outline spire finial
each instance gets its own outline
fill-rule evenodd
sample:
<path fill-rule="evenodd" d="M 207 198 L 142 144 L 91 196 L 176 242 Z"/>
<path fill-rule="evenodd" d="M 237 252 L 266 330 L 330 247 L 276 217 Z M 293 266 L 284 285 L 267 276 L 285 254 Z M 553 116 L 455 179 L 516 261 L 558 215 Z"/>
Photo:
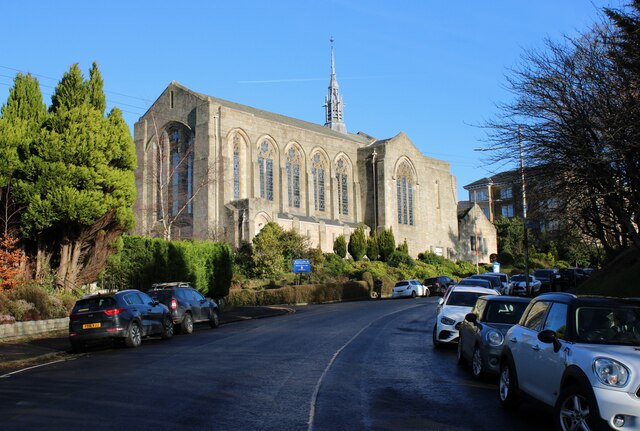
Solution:
<path fill-rule="evenodd" d="M 343 118 L 343 105 L 342 98 L 339 93 L 339 88 L 335 72 L 334 51 L 333 43 L 335 41 L 332 35 L 330 38 L 331 48 L 331 73 L 329 89 L 329 95 L 325 98 L 326 118 L 325 126 L 343 133 L 348 133 Z"/>

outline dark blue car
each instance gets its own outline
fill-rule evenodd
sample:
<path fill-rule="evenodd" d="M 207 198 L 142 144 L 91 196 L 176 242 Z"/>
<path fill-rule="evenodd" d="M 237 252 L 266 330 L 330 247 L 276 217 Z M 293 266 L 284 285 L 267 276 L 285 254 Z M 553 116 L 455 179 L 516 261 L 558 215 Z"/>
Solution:
<path fill-rule="evenodd" d="M 88 296 L 77 301 L 71 313 L 69 323 L 69 339 L 74 351 L 83 351 L 87 343 L 108 340 L 123 341 L 128 347 L 139 347 L 143 337 L 157 335 L 165 339 L 171 338 L 174 333 L 173 322 L 168 308 L 141 291 L 135 290 L 124 290 L 118 292 Z"/>

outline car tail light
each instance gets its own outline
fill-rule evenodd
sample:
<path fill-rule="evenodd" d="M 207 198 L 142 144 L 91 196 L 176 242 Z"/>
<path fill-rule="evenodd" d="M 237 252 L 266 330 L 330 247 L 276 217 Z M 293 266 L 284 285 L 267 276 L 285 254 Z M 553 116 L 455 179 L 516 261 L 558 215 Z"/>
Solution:
<path fill-rule="evenodd" d="M 174 297 L 173 299 L 172 297 L 170 306 L 171 310 L 176 310 L 178 307 L 177 301 Z"/>
<path fill-rule="evenodd" d="M 117 315 L 124 311 L 124 309 L 122 308 L 115 308 L 113 309 L 109 309 L 104 311 L 105 314 L 109 316 L 112 316 Z"/>
<path fill-rule="evenodd" d="M 75 321 L 78 320 L 79 316 L 76 314 L 72 314 L 71 316 L 70 314 L 70 319 L 71 321 Z"/>

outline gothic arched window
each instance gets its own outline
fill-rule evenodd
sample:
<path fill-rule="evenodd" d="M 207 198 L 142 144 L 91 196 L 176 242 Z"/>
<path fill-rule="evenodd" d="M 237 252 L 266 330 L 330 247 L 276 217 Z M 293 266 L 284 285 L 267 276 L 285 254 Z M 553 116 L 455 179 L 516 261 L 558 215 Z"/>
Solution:
<path fill-rule="evenodd" d="M 234 200 L 238 200 L 240 197 L 240 137 L 236 134 L 233 138 L 233 192 Z"/>
<path fill-rule="evenodd" d="M 312 159 L 312 172 L 313 182 L 314 204 L 315 211 L 325 211 L 326 207 L 325 202 L 325 167 L 326 165 L 323 157 L 317 152 Z"/>
<path fill-rule="evenodd" d="M 260 197 L 265 198 L 270 201 L 273 201 L 273 151 L 270 144 L 265 139 L 261 145 L 258 157 L 260 188 Z"/>
<path fill-rule="evenodd" d="M 338 208 L 338 213 L 342 215 L 348 215 L 349 213 L 348 177 L 349 172 L 348 169 L 348 163 L 341 157 L 336 164 L 336 182 L 337 186 Z"/>
<path fill-rule="evenodd" d="M 413 193 L 414 187 L 414 181 L 412 171 L 408 164 L 404 161 L 398 169 L 396 177 L 397 201 L 398 224 L 414 225 Z"/>
<path fill-rule="evenodd" d="M 161 137 L 159 149 L 157 170 L 158 174 L 158 218 L 162 220 L 165 216 L 176 217 L 182 214 L 192 214 L 193 182 L 193 143 L 191 133 L 184 125 L 174 124 L 167 128 Z M 168 158 L 162 155 L 168 153 Z"/>
<path fill-rule="evenodd" d="M 287 181 L 288 201 L 289 207 L 300 208 L 300 158 L 298 152 L 293 147 L 288 150 L 287 154 L 286 167 Z"/>

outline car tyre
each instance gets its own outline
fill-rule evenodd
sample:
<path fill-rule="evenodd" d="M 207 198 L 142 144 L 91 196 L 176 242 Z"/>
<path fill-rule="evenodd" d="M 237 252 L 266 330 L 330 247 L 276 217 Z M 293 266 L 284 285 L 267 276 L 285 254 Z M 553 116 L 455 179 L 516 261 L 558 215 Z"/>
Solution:
<path fill-rule="evenodd" d="M 484 370 L 481 351 L 477 345 L 476 345 L 473 352 L 471 364 L 472 372 L 475 378 L 481 379 L 484 375 Z"/>
<path fill-rule="evenodd" d="M 562 389 L 554 407 L 554 425 L 557 430 L 566 431 L 576 429 L 603 430 L 608 428 L 600 418 L 596 401 L 591 391 L 579 385 L 571 385 Z"/>
<path fill-rule="evenodd" d="M 211 328 L 217 328 L 219 325 L 219 314 L 217 310 L 213 310 L 212 312 L 210 321 L 209 321 Z"/>
<path fill-rule="evenodd" d="M 161 338 L 164 339 L 169 339 L 173 337 L 174 333 L 174 328 L 172 319 L 168 316 L 167 315 L 163 321 L 163 326 L 161 334 Z"/>
<path fill-rule="evenodd" d="M 502 407 L 506 409 L 515 409 L 520 403 L 518 391 L 519 392 L 516 372 L 510 360 L 504 360 L 501 365 L 500 369 L 499 386 L 499 399 Z"/>
<path fill-rule="evenodd" d="M 135 348 L 141 346 L 141 340 L 142 336 L 140 327 L 137 322 L 132 322 L 130 326 L 129 330 L 125 339 L 125 343 L 128 347 Z"/>
<path fill-rule="evenodd" d="M 416 298 L 417 296 L 416 292 L 414 289 L 411 294 L 412 299 L 413 298 Z"/>
<path fill-rule="evenodd" d="M 467 362 L 466 358 L 464 356 L 462 349 L 462 344 L 461 339 L 459 339 L 457 349 L 457 364 L 461 366 L 465 365 Z"/>
<path fill-rule="evenodd" d="M 192 334 L 194 327 L 193 319 L 190 313 L 185 313 L 183 320 L 181 324 L 181 333 L 186 334 Z"/>
<path fill-rule="evenodd" d="M 438 339 L 437 338 L 437 325 L 438 324 L 434 325 L 432 337 L 433 346 L 437 349 L 440 345 L 440 343 Z"/>

